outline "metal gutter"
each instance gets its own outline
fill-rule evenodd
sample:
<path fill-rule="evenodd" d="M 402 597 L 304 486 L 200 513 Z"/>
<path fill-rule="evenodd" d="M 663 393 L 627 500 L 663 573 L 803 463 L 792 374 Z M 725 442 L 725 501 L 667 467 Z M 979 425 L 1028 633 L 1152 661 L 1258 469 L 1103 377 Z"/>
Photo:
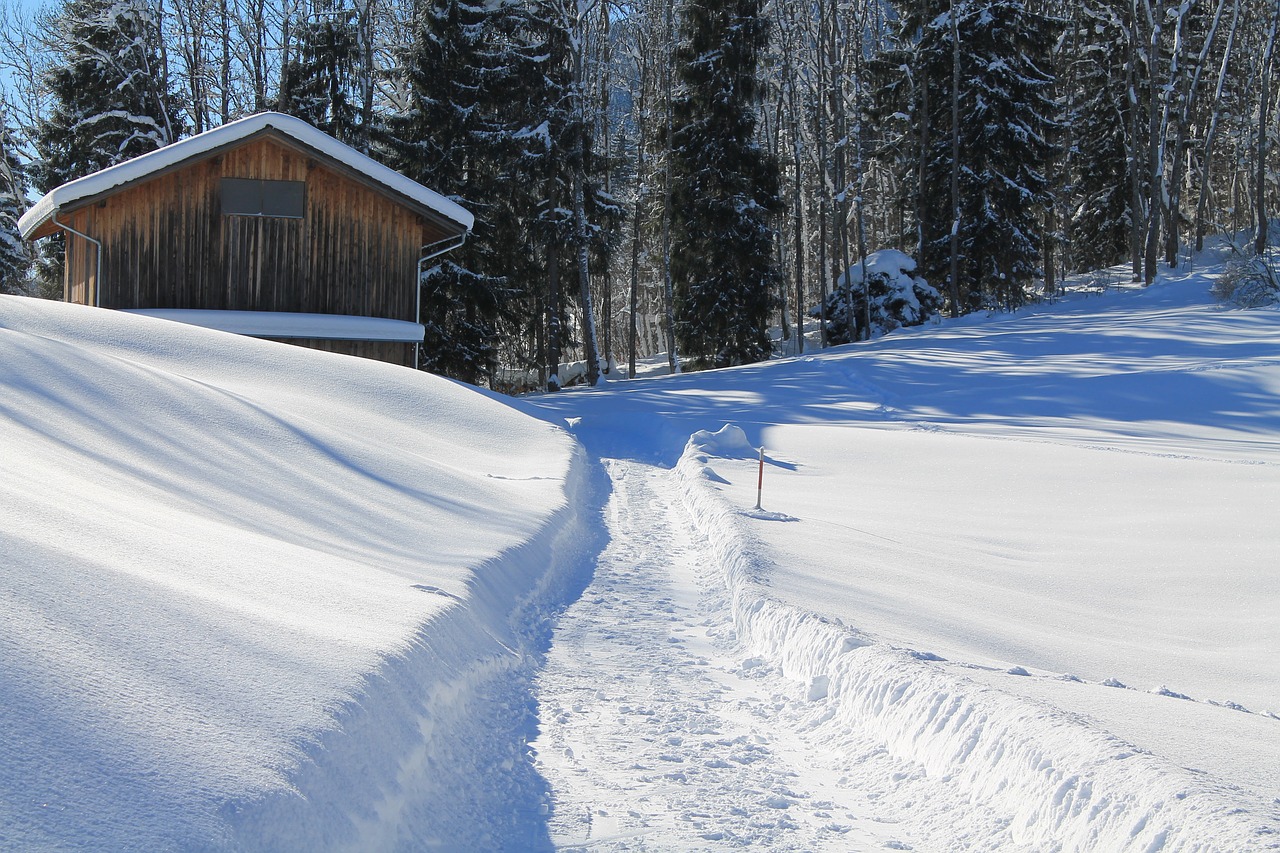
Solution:
<path fill-rule="evenodd" d="M 60 228 L 72 234 L 80 237 L 96 245 L 96 262 L 94 276 L 93 307 L 100 307 L 100 298 L 102 267 L 103 247 L 101 242 L 57 219 L 58 212 L 55 208 L 50 217 L 50 221 Z"/>
<path fill-rule="evenodd" d="M 436 242 L 422 246 L 420 250 L 424 253 L 417 262 L 417 273 L 415 281 L 415 321 L 421 326 L 421 293 L 422 279 L 425 263 L 443 254 L 462 247 L 465 243 L 470 231 L 463 231 L 460 235 L 445 238 Z M 419 361 L 421 342 L 415 342 L 413 369 L 419 369 Z"/>

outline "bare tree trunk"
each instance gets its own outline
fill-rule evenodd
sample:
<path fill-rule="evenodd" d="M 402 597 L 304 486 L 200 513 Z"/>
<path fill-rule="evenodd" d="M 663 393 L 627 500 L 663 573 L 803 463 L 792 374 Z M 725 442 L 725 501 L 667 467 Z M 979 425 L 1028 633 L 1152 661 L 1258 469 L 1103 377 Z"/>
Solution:
<path fill-rule="evenodd" d="M 951 159 L 950 190 L 953 217 L 951 227 L 949 251 L 950 260 L 949 286 L 952 303 L 952 317 L 959 316 L 959 289 L 958 284 L 960 260 L 959 245 L 960 220 L 961 216 L 959 186 L 960 154 L 959 106 L 960 98 L 960 42 L 958 22 L 954 0 L 950 2 L 950 21 L 953 46 L 952 57 L 953 61 L 951 95 Z"/>
<path fill-rule="evenodd" d="M 588 232 L 586 218 L 584 185 L 587 178 L 580 164 L 574 177 L 574 200 L 575 238 L 579 271 L 579 296 L 582 305 L 583 319 L 583 343 L 587 365 L 587 385 L 593 387 L 598 384 L 601 372 L 595 320 L 590 288 Z"/>
<path fill-rule="evenodd" d="M 359 149 L 364 153 L 370 153 L 370 137 L 374 116 L 375 76 L 375 43 L 376 33 L 375 0 L 363 0 L 363 6 L 360 10 L 359 28 L 361 43 L 362 66 L 360 77 L 361 99 L 361 122 L 359 138 Z"/>
<path fill-rule="evenodd" d="M 929 83 L 923 61 L 917 57 L 915 72 L 915 86 L 919 96 L 918 149 L 916 176 L 915 208 L 914 212 L 917 232 L 917 262 L 923 266 L 928 250 L 928 228 L 924 211 L 924 187 L 928 173 L 929 147 L 931 143 L 931 106 L 929 102 Z M 951 301 L 951 313 L 953 318 L 959 316 L 958 293 L 954 289 L 950 291 Z M 926 0 L 920 0 L 920 13 L 922 22 L 928 20 L 928 8 Z"/>
<path fill-rule="evenodd" d="M 819 195 L 818 245 L 819 251 L 821 344 L 823 348 L 829 347 L 829 321 L 827 309 L 829 288 L 834 279 L 831 269 L 833 261 L 829 254 L 828 225 L 831 215 L 831 201 L 833 182 L 829 147 L 830 143 L 829 118 L 825 95 L 828 88 L 828 77 L 832 73 L 828 65 L 826 53 L 821 46 L 828 25 L 826 20 L 828 13 L 826 0 L 818 2 L 818 26 L 816 55 L 819 99 L 816 111 L 819 177 L 821 188 Z"/>
<path fill-rule="evenodd" d="M 561 325 L 562 305 L 559 270 L 559 241 L 557 237 L 553 237 L 548 248 L 548 296 L 546 308 L 547 312 L 547 354 L 546 363 L 548 371 L 546 390 L 552 393 L 561 390 L 559 371 L 561 356 L 561 342 L 563 334 Z"/>
<path fill-rule="evenodd" d="M 1138 59 L 1137 38 L 1138 4 L 1147 0 L 1131 0 L 1131 17 L 1128 36 L 1126 69 L 1128 102 L 1130 110 L 1130 125 L 1127 143 L 1131 190 L 1130 211 L 1130 241 L 1132 276 L 1134 283 L 1143 280 L 1141 236 L 1144 232 L 1145 222 L 1138 153 L 1139 141 L 1139 115 L 1140 101 L 1138 93 Z"/>
<path fill-rule="evenodd" d="M 844 91 L 845 70 L 839 35 L 841 20 L 836 0 L 829 0 L 833 6 L 827 17 L 827 29 L 826 38 L 829 74 L 828 107 L 832 124 L 831 130 L 835 141 L 832 152 L 833 179 L 831 188 L 835 193 L 834 201 L 836 214 L 833 223 L 834 252 L 838 253 L 839 266 L 838 275 L 846 276 L 851 266 L 849 232 L 849 191 L 847 146 L 848 140 Z"/>
<path fill-rule="evenodd" d="M 633 208 L 629 308 L 628 363 L 628 378 L 635 378 L 637 373 L 638 313 L 640 278 L 640 262 L 642 247 L 642 221 L 647 185 L 645 147 L 645 130 L 649 122 L 648 79 L 651 66 L 648 60 L 648 49 L 643 28 L 639 34 L 634 57 L 637 71 L 638 90 L 636 94 L 637 122 L 635 169 L 637 183 Z"/>
<path fill-rule="evenodd" d="M 664 174 L 664 210 L 662 224 L 662 237 L 664 304 L 669 374 L 680 373 L 679 361 L 676 349 L 673 284 L 671 265 L 671 217 L 672 207 L 671 162 L 673 150 L 673 86 L 674 64 L 668 52 L 666 72 L 666 152 Z M 669 46 L 675 34 L 674 13 L 674 4 L 668 4 L 666 20 Z"/>
<path fill-rule="evenodd" d="M 570 28 L 570 41 L 572 53 L 572 66 L 571 109 L 578 128 L 574 143 L 572 177 L 574 240 L 578 271 L 579 297 L 581 305 L 584 355 L 587 366 L 586 385 L 593 387 L 598 383 L 601 372 L 594 310 L 590 285 L 590 250 L 585 198 L 589 152 L 587 146 L 588 133 L 592 125 L 588 111 L 586 69 L 587 33 L 589 6 L 584 0 L 569 0 L 573 5 L 573 12 L 564 23 Z"/>
<path fill-rule="evenodd" d="M 641 238 L 641 219 L 643 207 L 644 184 L 643 173 L 644 163 L 643 148 L 643 138 L 637 141 L 637 154 L 636 161 L 637 175 L 641 176 L 635 199 L 632 226 L 631 275 L 629 301 L 628 378 L 635 378 L 637 358 L 637 328 L 638 296 L 640 272 Z M 641 111 L 642 118 L 644 114 L 642 106 Z"/>
<path fill-rule="evenodd" d="M 872 315 L 870 285 L 867 274 L 867 247 L 864 208 L 865 174 L 863 113 L 863 94 L 862 51 L 856 49 L 852 51 L 853 63 L 851 78 L 854 88 L 853 113 L 855 117 L 853 134 L 854 152 L 854 170 L 856 174 L 856 192 L 854 200 L 855 225 L 858 255 L 864 290 L 864 313 L 865 339 L 869 340 L 872 336 Z M 862 31 L 860 18 L 853 22 L 855 31 Z"/>
<path fill-rule="evenodd" d="M 1151 3 L 1160 0 L 1141 0 L 1150 30 L 1150 41 L 1145 64 L 1149 90 L 1147 146 L 1147 174 L 1149 181 L 1145 210 L 1145 247 L 1142 282 L 1148 285 L 1154 282 L 1161 210 L 1160 197 L 1163 180 L 1159 141 L 1162 135 L 1160 100 L 1161 87 L 1157 85 L 1159 54 L 1159 44 L 1162 31 L 1163 14 L 1152 14 Z"/>
<path fill-rule="evenodd" d="M 251 0 L 253 16 L 251 21 L 250 66 L 252 81 L 255 112 L 262 111 L 267 108 L 267 77 L 265 0 Z"/>
<path fill-rule="evenodd" d="M 779 115 L 785 102 L 794 181 L 792 195 L 792 259 L 794 295 L 794 312 L 796 343 L 794 351 L 798 354 L 804 352 L 804 316 L 805 312 L 804 283 L 803 197 L 804 187 L 802 127 L 803 118 L 798 107 L 797 87 L 799 73 L 794 63 L 799 50 L 795 36 L 795 24 L 783 3 L 776 3 L 776 9 L 780 51 L 783 58 L 782 74 L 783 78 L 779 101 Z M 784 337 L 790 329 L 784 328 Z M 784 324 L 786 316 L 784 300 Z M 779 127 L 783 124 L 780 116 Z M 784 283 L 783 294 L 787 290 Z"/>
<path fill-rule="evenodd" d="M 1201 78 L 1226 5 L 1226 0 L 1218 0 L 1212 21 L 1191 75 L 1186 90 L 1183 94 L 1178 119 L 1178 127 L 1172 160 L 1173 168 L 1169 184 L 1169 215 L 1166 230 L 1165 261 L 1170 268 L 1176 268 L 1180 244 L 1182 192 L 1191 119 L 1198 96 Z"/>
<path fill-rule="evenodd" d="M 784 277 L 779 276 L 779 311 L 782 340 L 789 342 L 792 337 L 788 307 L 788 299 L 789 289 Z M 775 106 L 775 129 L 772 148 L 780 163 L 783 157 L 783 128 L 784 98 L 779 98 Z M 779 270 L 786 268 L 788 246 L 783 239 L 775 240 L 776 262 Z M 798 195 L 799 189 L 798 180 L 793 191 L 793 195 Z M 783 70 L 784 77 L 790 76 L 790 70 Z"/>
<path fill-rule="evenodd" d="M 612 88 L 610 71 L 611 67 L 610 5 L 603 1 L 599 5 L 599 33 L 596 64 L 600 72 L 591 76 L 598 81 L 600 101 L 596 118 L 601 129 L 601 149 L 607 157 L 612 158 L 610 134 L 609 105 Z M 603 359 L 602 372 L 610 373 L 615 361 L 613 341 L 613 285 L 611 264 L 606 261 L 601 271 L 603 290 L 601 303 L 602 309 L 602 331 L 603 345 L 601 353 Z M 612 197 L 612 169 L 606 164 L 604 171 L 604 191 L 607 196 Z"/>
<path fill-rule="evenodd" d="M 1268 244 L 1269 220 L 1266 203 L 1266 161 L 1268 146 L 1268 132 L 1272 67 L 1277 33 L 1277 26 L 1280 21 L 1280 0 L 1273 7 L 1266 47 L 1260 70 L 1259 119 L 1258 123 L 1255 168 L 1254 204 L 1257 228 L 1254 244 L 1255 255 L 1262 256 Z"/>
<path fill-rule="evenodd" d="M 804 319 L 805 310 L 804 289 L 804 252 L 803 229 L 803 208 L 801 186 L 802 167 L 799 138 L 793 139 L 793 154 L 797 185 L 795 190 L 793 202 L 793 258 L 795 281 L 795 315 L 797 343 L 796 354 L 804 353 L 805 340 Z M 792 130 L 799 135 L 798 118 Z"/>
<path fill-rule="evenodd" d="M 231 73 L 231 57 L 230 36 L 231 24 L 228 4 L 230 0 L 219 0 L 219 12 L 221 27 L 221 47 L 219 71 L 220 103 L 220 120 L 223 125 L 230 121 Z"/>
<path fill-rule="evenodd" d="M 547 329 L 548 323 L 543 321 L 547 318 L 547 307 L 540 292 L 535 295 L 534 314 L 531 324 L 534 341 L 533 346 L 535 362 L 538 366 L 538 386 L 549 390 L 548 377 Z"/>
<path fill-rule="evenodd" d="M 281 59 L 279 69 L 280 75 L 276 101 L 281 102 L 289 88 L 287 76 L 292 59 L 293 35 L 294 0 L 285 0 L 282 6 L 281 29 Z"/>
<path fill-rule="evenodd" d="M 1203 248 L 1203 241 L 1205 229 L 1205 214 L 1210 191 L 1208 183 L 1217 128 L 1223 107 L 1222 97 L 1232 56 L 1240 15 L 1240 0 L 1233 0 L 1233 15 L 1231 27 L 1229 31 L 1214 95 L 1210 121 L 1205 138 L 1198 183 L 1199 192 L 1195 222 L 1195 250 L 1199 253 Z"/>

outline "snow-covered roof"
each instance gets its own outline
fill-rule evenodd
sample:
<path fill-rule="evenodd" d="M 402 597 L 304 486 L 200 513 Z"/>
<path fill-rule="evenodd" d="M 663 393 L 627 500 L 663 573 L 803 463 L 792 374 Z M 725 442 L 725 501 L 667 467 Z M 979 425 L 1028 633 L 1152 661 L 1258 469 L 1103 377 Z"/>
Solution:
<path fill-rule="evenodd" d="M 125 313 L 147 316 L 258 338 L 285 338 L 323 340 L 348 340 L 394 342 L 422 342 L 426 330 L 421 324 L 399 320 L 359 316 L 257 311 L 177 309 L 126 309 Z"/>
<path fill-rule="evenodd" d="M 319 130 L 301 119 L 280 113 L 263 112 L 223 125 L 57 187 L 34 204 L 19 220 L 19 229 L 25 240 L 60 210 L 78 202 L 145 178 L 149 175 L 192 159 L 268 129 L 272 129 L 337 161 L 397 194 L 412 200 L 469 230 L 474 225 L 474 216 L 466 209 Z"/>

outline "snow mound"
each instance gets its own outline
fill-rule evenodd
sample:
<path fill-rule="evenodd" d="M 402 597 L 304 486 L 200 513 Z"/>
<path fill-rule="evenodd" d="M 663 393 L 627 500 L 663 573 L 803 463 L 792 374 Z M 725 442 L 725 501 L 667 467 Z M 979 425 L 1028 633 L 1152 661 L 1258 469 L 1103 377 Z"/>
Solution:
<path fill-rule="evenodd" d="M 704 430 L 693 433 L 687 443 L 687 449 L 709 457 L 730 458 L 755 458 L 759 450 L 751 446 L 745 432 L 737 425 L 727 424 L 715 432 Z"/>
<path fill-rule="evenodd" d="M 947 850 L 1030 849 L 1106 850 L 1115 853 L 1157 850 L 1237 851 L 1266 849 L 1266 805 L 1125 743 L 1074 714 L 991 687 L 938 665 L 939 658 L 892 647 L 774 598 L 767 581 L 778 573 L 765 558 L 748 520 L 706 476 L 706 463 L 693 440 L 677 467 L 687 508 L 714 550 L 731 603 L 733 624 L 746 652 L 778 667 L 788 678 L 808 686 L 808 699 L 816 705 L 805 728 L 815 741 L 825 743 L 850 784 L 864 787 L 910 810 L 928 839 Z M 923 814 L 915 806 L 923 801 L 930 805 Z"/>
<path fill-rule="evenodd" d="M 865 261 L 866 277 L 881 275 L 895 281 L 904 278 L 910 278 L 917 268 L 916 261 L 902 251 L 893 249 L 883 249 L 867 255 Z M 847 272 L 838 279 L 837 286 L 860 286 L 864 280 L 863 271 L 864 264 L 860 262 L 851 266 Z"/>
<path fill-rule="evenodd" d="M 870 254 L 853 265 L 837 279 L 836 286 L 828 297 L 825 314 L 829 333 L 837 343 L 845 343 L 858 338 L 857 331 L 867 332 L 862 326 L 869 318 L 874 336 L 880 336 L 899 328 L 915 326 L 940 319 L 941 296 L 937 289 L 915 274 L 917 266 L 915 260 L 899 250 L 885 249 Z"/>
<path fill-rule="evenodd" d="M 567 434 L 464 387 L 402 368 L 110 311 L 0 296 L 0 594 L 0 848 L 31 850 L 418 850 L 444 840 L 466 847 L 545 848 L 542 784 L 523 757 L 528 734 L 528 689 L 545 617 L 576 592 L 579 549 L 591 546 L 573 506 L 589 488 L 580 452 Z"/>

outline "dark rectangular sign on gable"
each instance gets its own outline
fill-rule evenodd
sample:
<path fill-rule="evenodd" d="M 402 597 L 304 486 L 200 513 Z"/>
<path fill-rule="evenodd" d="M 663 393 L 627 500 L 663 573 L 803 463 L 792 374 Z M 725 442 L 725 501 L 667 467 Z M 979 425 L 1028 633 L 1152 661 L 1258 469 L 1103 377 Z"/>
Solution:
<path fill-rule="evenodd" d="M 283 181 L 233 178 L 222 178 L 220 183 L 222 214 L 229 215 L 288 218 L 303 218 L 305 207 L 305 183 L 300 181 Z"/>
<path fill-rule="evenodd" d="M 302 218 L 305 207 L 305 183 L 300 181 L 263 181 L 263 196 L 262 215 L 295 218 Z"/>

